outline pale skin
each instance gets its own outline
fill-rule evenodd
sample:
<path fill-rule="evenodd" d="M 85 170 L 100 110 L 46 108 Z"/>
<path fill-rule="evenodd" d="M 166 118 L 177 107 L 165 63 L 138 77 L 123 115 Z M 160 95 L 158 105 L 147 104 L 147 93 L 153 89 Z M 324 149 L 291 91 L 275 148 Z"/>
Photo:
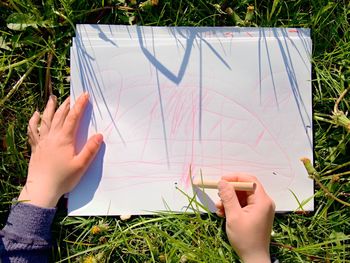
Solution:
<path fill-rule="evenodd" d="M 28 171 L 27 181 L 19 196 L 18 200 L 40 207 L 47 208 L 55 207 L 60 197 L 74 189 L 98 152 L 103 140 L 102 134 L 96 134 L 89 138 L 80 152 L 76 151 L 76 136 L 80 120 L 89 101 L 89 94 L 82 94 L 71 109 L 69 98 L 57 109 L 57 100 L 55 96 L 51 96 L 42 115 L 38 112 L 34 113 L 29 122 L 28 129 L 28 136 L 32 151 Z M 260 262 L 270 262 L 269 253 L 270 236 L 273 222 L 275 205 L 271 199 L 265 192 L 260 182 L 254 177 L 243 174 L 235 174 L 223 177 L 218 186 L 221 202 L 217 205 L 218 209 L 217 214 L 221 216 L 226 216 L 226 230 L 230 243 L 237 253 L 245 263 Z M 255 182 L 257 186 L 254 192 L 235 192 L 232 187 L 227 181 Z"/>
<path fill-rule="evenodd" d="M 250 175 L 239 173 L 224 176 L 218 185 L 219 195 L 221 200 L 217 205 L 218 210 L 217 213 L 219 216 L 226 217 L 226 232 L 231 245 L 244 263 L 253 263 L 257 262 L 261 263 L 270 262 L 270 256 L 269 249 L 270 239 L 274 217 L 275 205 L 273 201 L 266 193 L 263 187 L 256 177 Z M 251 192 L 243 191 L 234 191 L 233 187 L 227 181 L 244 182 L 256 182 L 256 190 Z"/>
<path fill-rule="evenodd" d="M 29 164 L 27 180 L 25 185 L 19 196 L 18 200 L 26 202 L 40 207 L 49 208 L 55 207 L 58 201 L 62 195 L 72 190 L 78 183 L 97 153 L 103 140 L 102 134 L 95 134 L 88 140 L 80 152 L 75 150 L 76 135 L 80 120 L 88 102 L 89 98 L 88 94 L 82 94 L 77 100 L 72 109 L 70 109 L 70 98 L 66 99 L 56 111 L 57 101 L 56 96 L 51 96 L 41 117 L 39 112 L 35 112 L 29 122 L 28 129 L 28 136 L 32 152 Z M 40 132 L 38 129 L 40 124 Z"/>

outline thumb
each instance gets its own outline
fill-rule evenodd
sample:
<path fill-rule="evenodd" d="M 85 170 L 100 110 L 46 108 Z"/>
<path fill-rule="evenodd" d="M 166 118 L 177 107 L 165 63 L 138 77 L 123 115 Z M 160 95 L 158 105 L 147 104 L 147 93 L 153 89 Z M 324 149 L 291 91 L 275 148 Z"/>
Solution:
<path fill-rule="evenodd" d="M 80 152 L 76 157 L 76 161 L 78 165 L 84 167 L 86 170 L 98 152 L 99 149 L 103 141 L 103 137 L 102 134 L 96 134 L 91 137 L 88 140 L 83 148 Z"/>
<path fill-rule="evenodd" d="M 227 181 L 223 180 L 220 180 L 218 184 L 219 195 L 221 199 L 223 206 L 224 206 L 225 214 L 227 218 L 241 210 L 241 207 L 238 198 L 234 189 L 232 185 L 230 185 Z"/>

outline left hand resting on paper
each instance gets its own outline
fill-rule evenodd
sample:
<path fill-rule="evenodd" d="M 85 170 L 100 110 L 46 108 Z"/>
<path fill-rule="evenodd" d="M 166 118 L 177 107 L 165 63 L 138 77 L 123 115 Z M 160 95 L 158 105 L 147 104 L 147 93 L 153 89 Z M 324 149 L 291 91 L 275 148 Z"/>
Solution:
<path fill-rule="evenodd" d="M 80 152 L 76 152 L 75 147 L 76 135 L 80 120 L 82 116 L 89 99 L 88 94 L 82 94 L 71 110 L 69 97 L 56 111 L 57 101 L 56 96 L 51 96 L 41 117 L 38 111 L 34 113 L 29 122 L 28 131 L 29 142 L 31 146 L 32 152 L 29 164 L 27 181 L 18 199 L 40 207 L 50 208 L 55 206 L 62 195 L 72 190 L 78 183 L 97 153 L 103 140 L 102 134 L 97 134 L 91 137 Z M 40 132 L 38 128 L 40 122 Z"/>

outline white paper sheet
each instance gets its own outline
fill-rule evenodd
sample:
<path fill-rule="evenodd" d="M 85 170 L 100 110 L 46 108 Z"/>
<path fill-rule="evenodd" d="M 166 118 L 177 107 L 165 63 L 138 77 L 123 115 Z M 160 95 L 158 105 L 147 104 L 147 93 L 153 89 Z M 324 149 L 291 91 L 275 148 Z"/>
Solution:
<path fill-rule="evenodd" d="M 299 208 L 293 192 L 300 202 L 313 196 L 313 184 L 299 159 L 305 156 L 312 160 L 312 110 L 311 87 L 311 42 L 308 29 L 214 28 L 178 28 L 78 25 L 77 34 L 71 52 L 71 94 L 73 102 L 84 90 L 91 94 L 91 104 L 85 114 L 80 128 L 78 148 L 85 142 L 87 137 L 99 131 L 104 134 L 105 145 L 78 186 L 69 195 L 69 215 L 80 215 L 148 214 L 162 210 L 188 211 L 189 200 L 184 193 L 191 197 L 196 194 L 198 200 L 214 212 L 214 204 L 218 199 L 216 190 L 192 189 L 191 178 L 219 179 L 223 175 L 235 172 L 245 172 L 256 175 L 274 200 L 278 211 L 290 211 Z M 307 210 L 313 210 L 313 198 L 302 207 Z"/>

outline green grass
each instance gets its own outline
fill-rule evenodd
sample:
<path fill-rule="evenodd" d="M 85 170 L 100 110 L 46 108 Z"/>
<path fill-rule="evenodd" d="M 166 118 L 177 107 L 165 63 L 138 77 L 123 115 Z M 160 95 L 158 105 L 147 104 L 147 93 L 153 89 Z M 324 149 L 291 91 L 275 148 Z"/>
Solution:
<path fill-rule="evenodd" d="M 312 29 L 313 49 L 313 73 L 315 165 L 316 170 L 315 211 L 311 213 L 290 213 L 277 215 L 274 224 L 271 248 L 272 254 L 278 257 L 281 262 L 350 262 L 350 206 L 350 186 L 349 182 L 350 166 L 350 133 L 339 120 L 333 117 L 334 106 L 341 93 L 350 86 L 350 27 L 349 23 L 350 1 L 307 0 L 281 1 L 214 1 L 160 0 L 158 5 L 140 9 L 140 1 L 107 0 L 95 1 L 61 0 L 36 1 L 24 0 L 1 0 L 0 5 L 0 156 L 0 225 L 5 223 L 11 200 L 16 197 L 25 180 L 30 151 L 27 143 L 26 132 L 27 122 L 35 109 L 42 110 L 51 91 L 62 101 L 69 94 L 69 49 L 74 32 L 74 25 L 78 23 L 97 23 L 153 25 L 164 26 L 243 26 L 308 27 Z M 233 262 L 238 259 L 228 244 L 223 228 L 224 221 L 213 215 L 161 214 L 148 217 L 134 217 L 126 222 L 112 217 L 65 217 L 65 209 L 59 209 L 53 228 L 55 247 L 52 254 L 52 261 L 77 262 L 102 262 L 108 259 L 112 262 Z M 350 103 L 348 94 L 339 102 L 338 113 L 347 113 Z M 249 4 L 255 7 L 252 20 L 244 21 Z M 226 11 L 235 11 L 227 16 Z"/>

